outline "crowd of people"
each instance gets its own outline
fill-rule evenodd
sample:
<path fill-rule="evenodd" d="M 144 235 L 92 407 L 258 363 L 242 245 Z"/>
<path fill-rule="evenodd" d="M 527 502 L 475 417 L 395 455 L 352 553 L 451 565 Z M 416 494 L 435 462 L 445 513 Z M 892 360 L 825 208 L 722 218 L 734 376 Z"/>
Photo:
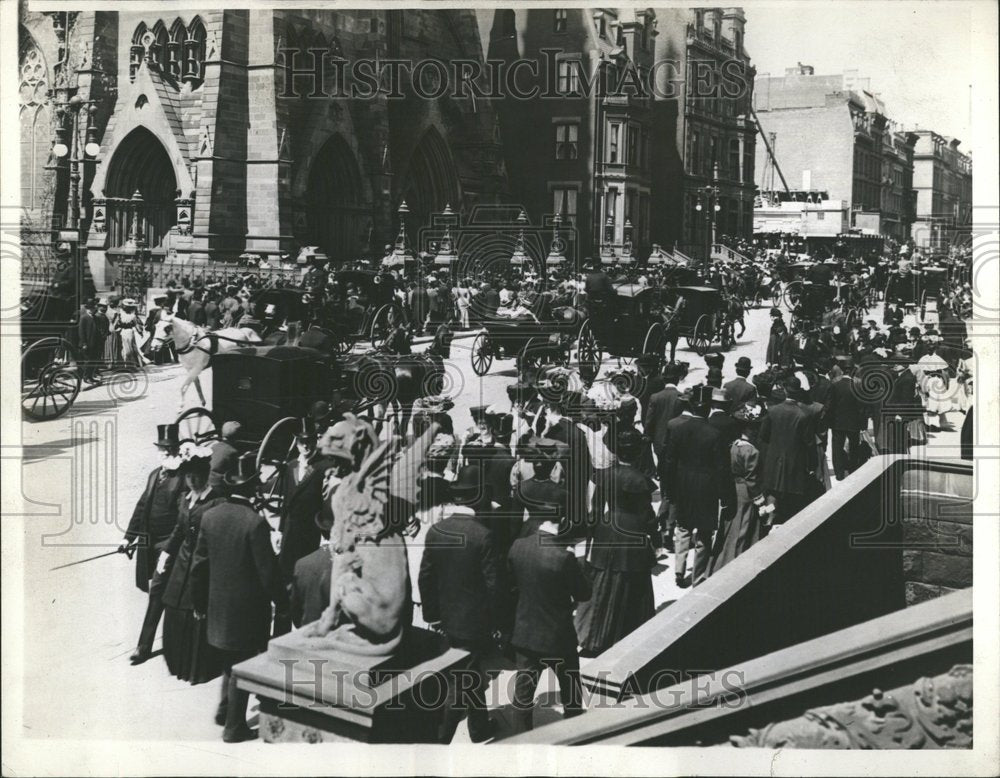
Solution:
<path fill-rule="evenodd" d="M 398 530 L 408 543 L 414 619 L 444 634 L 452 646 L 468 651 L 477 683 L 449 706 L 439 737 L 448 743 L 465 714 L 473 742 L 494 735 L 484 698 L 499 655 L 515 668 L 513 701 L 517 731 L 531 728 L 534 693 L 544 667 L 556 671 L 565 717 L 582 713 L 579 659 L 599 655 L 654 615 L 653 575 L 671 565 L 678 588 L 698 586 L 790 520 L 870 458 L 881 453 L 904 453 L 947 425 L 946 412 L 965 413 L 962 446 L 971 459 L 972 365 L 965 329 L 972 294 L 956 272 L 937 304 L 936 322 L 904 326 L 915 313 L 912 303 L 886 299 L 886 316 L 855 322 L 772 308 L 768 342 L 757 360 L 741 355 L 728 369 L 722 352 L 705 356 L 705 381 L 684 387 L 690 366 L 647 354 L 628 367 L 586 382 L 569 367 L 525 370 L 507 388 L 507 402 L 471 408 L 468 431 L 447 398 L 424 398 L 415 409 L 409 428 L 396 433 L 412 441 L 434 424 L 436 436 L 417 477 L 417 502 Z M 355 464 L 333 441 L 342 439 L 346 415 L 322 401 L 303 419 L 287 474 L 274 545 L 252 453 L 240 452 L 238 422 L 229 420 L 211 449 L 180 445 L 174 425 L 161 426 L 156 444 L 164 454 L 133 513 L 123 549 L 136 552 L 136 585 L 149 595 L 133 663 L 148 661 L 161 618 L 165 663 L 176 677 L 196 684 L 223 675 L 223 692 L 216 718 L 228 743 L 256 736 L 246 723 L 248 697 L 231 678 L 233 665 L 265 649 L 270 637 L 317 620 L 330 599 L 330 557 L 323 541 L 338 518 L 331 514 L 331 492 Z M 661 271 L 631 268 L 610 274 L 598 266 L 578 275 L 567 272 L 544 286 L 527 273 L 503 275 L 478 287 L 465 279 L 451 287 L 441 278 L 394 278 L 393 290 L 407 289 L 411 328 L 440 315 L 463 323 L 480 295 L 492 309 L 533 304 L 541 293 L 585 307 L 588 294 L 625 280 L 656 285 Z M 765 254 L 751 254 L 745 261 L 712 268 L 705 277 L 724 288 L 738 288 L 748 268 L 766 263 Z M 188 289 L 162 301 L 176 311 L 191 291 L 184 315 L 206 317 L 205 290 Z M 211 314 L 237 321 L 247 310 L 229 289 Z M 328 284 L 315 267 L 303 294 L 316 294 Z M 438 293 L 432 306 L 413 294 L 417 286 Z M 912 272 L 913 258 L 894 256 L 898 272 Z"/>

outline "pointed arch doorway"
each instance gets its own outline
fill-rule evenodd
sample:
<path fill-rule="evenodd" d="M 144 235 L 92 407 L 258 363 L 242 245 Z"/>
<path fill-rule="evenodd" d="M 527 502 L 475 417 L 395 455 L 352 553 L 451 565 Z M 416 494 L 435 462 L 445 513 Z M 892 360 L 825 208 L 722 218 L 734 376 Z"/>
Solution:
<path fill-rule="evenodd" d="M 119 143 L 111 158 L 103 189 L 107 203 L 107 219 L 108 243 L 111 254 L 125 245 L 133 231 L 153 251 L 162 246 L 165 237 L 176 221 L 177 182 L 173 167 L 166 149 L 153 133 L 142 127 L 136 127 Z M 141 197 L 141 201 L 134 199 L 136 191 Z"/>
<path fill-rule="evenodd" d="M 370 250 L 371 205 L 365 201 L 361 175 L 354 153 L 342 136 L 333 134 L 323 145 L 310 166 L 306 195 L 309 230 L 313 240 L 332 259 L 344 261 L 356 260 Z"/>

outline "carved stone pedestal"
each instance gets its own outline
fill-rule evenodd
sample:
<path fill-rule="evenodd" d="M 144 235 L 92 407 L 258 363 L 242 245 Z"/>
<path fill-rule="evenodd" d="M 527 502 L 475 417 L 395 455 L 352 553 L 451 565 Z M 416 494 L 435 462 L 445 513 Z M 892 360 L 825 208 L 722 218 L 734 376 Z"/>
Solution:
<path fill-rule="evenodd" d="M 413 627 L 407 629 L 399 646 L 390 657 L 366 657 L 322 647 L 322 639 L 304 637 L 302 630 L 271 640 L 268 651 L 233 668 L 240 688 L 258 696 L 260 703 L 260 737 L 267 742 L 321 742 L 354 741 L 374 743 L 436 743 L 438 725 L 443 714 L 448 671 L 468 663 L 469 653 L 449 647 L 443 635 Z"/>

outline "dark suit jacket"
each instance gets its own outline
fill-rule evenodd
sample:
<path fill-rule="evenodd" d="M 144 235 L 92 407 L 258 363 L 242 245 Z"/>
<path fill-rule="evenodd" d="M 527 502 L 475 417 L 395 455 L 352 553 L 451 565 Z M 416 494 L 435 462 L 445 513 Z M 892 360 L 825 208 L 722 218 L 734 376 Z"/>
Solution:
<path fill-rule="evenodd" d="M 573 554 L 566 549 L 567 543 L 545 533 L 537 533 L 531 536 L 520 538 L 513 543 L 508 558 L 508 569 L 516 596 L 515 619 L 511 642 L 514 647 L 553 658 L 575 654 L 578 641 L 573 620 L 573 613 L 576 603 L 591 599 L 591 585 Z"/>
<path fill-rule="evenodd" d="M 811 432 L 813 427 L 805 411 L 793 400 L 786 400 L 770 407 L 762 423 L 759 438 L 765 449 L 763 469 L 763 487 L 769 491 L 805 495 L 809 468 L 815 458 L 810 454 L 815 448 Z"/>
<path fill-rule="evenodd" d="M 586 274 L 585 283 L 585 291 L 589 298 L 597 296 L 607 296 L 614 295 L 615 291 L 610 277 L 605 271 L 597 271 Z"/>
<path fill-rule="evenodd" d="M 192 601 L 195 609 L 207 615 L 207 639 L 209 644 L 222 650 L 243 652 L 264 650 L 270 636 L 271 618 L 271 602 L 283 603 L 288 595 L 281 583 L 276 559 L 271 546 L 269 525 L 266 520 L 245 502 L 229 500 L 204 512 L 190 574 Z"/>
<path fill-rule="evenodd" d="M 206 326 L 210 329 L 216 329 L 219 327 L 221 315 L 220 309 L 218 303 L 214 301 L 207 301 L 204 306 L 204 310 L 206 322 Z"/>
<path fill-rule="evenodd" d="M 709 424 L 716 428 L 722 435 L 727 448 L 737 439 L 740 437 L 741 429 L 741 425 L 729 413 L 721 412 L 712 412 L 708 418 Z"/>
<path fill-rule="evenodd" d="M 82 309 L 79 316 L 78 326 L 78 346 L 85 351 L 88 355 L 95 351 L 98 344 L 97 326 L 92 315 L 86 309 Z M 103 342 L 99 345 L 103 348 Z"/>
<path fill-rule="evenodd" d="M 157 467 L 149 475 L 146 486 L 135 507 L 125 534 L 128 540 L 138 540 L 136 556 L 136 586 L 146 592 L 155 569 L 155 562 L 160 550 L 175 528 L 178 513 L 178 498 L 184 489 L 184 480 L 178 471 L 170 471 L 160 480 L 161 468 Z"/>
<path fill-rule="evenodd" d="M 716 528 L 720 500 L 728 494 L 731 471 L 728 447 L 722 433 L 705 418 L 692 416 L 673 426 L 666 447 L 667 470 L 669 477 L 671 502 L 676 506 L 678 525 L 688 529 L 698 529 L 703 532 Z"/>
<path fill-rule="evenodd" d="M 677 387 L 673 385 L 668 385 L 651 396 L 648 405 L 645 410 L 644 427 L 645 435 L 651 440 L 654 452 L 660 457 L 667 440 L 667 425 L 670 420 L 679 416 L 683 409 L 680 393 Z"/>
<path fill-rule="evenodd" d="M 747 402 L 756 398 L 758 393 L 756 387 L 747 379 L 741 376 L 738 376 L 723 385 L 723 392 L 730 403 L 730 412 L 734 411 L 743 405 Z"/>
<path fill-rule="evenodd" d="M 290 608 L 292 623 L 298 627 L 318 620 L 330 602 L 330 583 L 332 562 L 328 547 L 322 547 L 315 550 L 295 563 L 290 592 L 291 598 Z"/>
<path fill-rule="evenodd" d="M 418 580 L 423 618 L 430 623 L 439 622 L 445 634 L 458 641 L 486 642 L 499 625 L 498 612 L 500 589 L 498 563 L 492 534 L 482 521 L 473 515 L 455 513 L 434 524 L 427 532 Z"/>
<path fill-rule="evenodd" d="M 512 508 L 516 518 L 523 521 L 519 532 L 514 534 L 524 537 L 533 535 L 537 530 L 538 525 L 545 521 L 553 521 L 557 523 L 566 516 L 568 500 L 566 488 L 548 479 L 542 480 L 532 478 L 519 483 L 513 493 Z M 526 521 L 522 518 L 526 509 L 528 514 Z"/>
<path fill-rule="evenodd" d="M 208 322 L 206 308 L 202 302 L 193 300 L 188 305 L 187 312 L 188 320 L 193 324 L 197 326 L 206 326 Z"/>
<path fill-rule="evenodd" d="M 570 418 L 563 417 L 547 432 L 546 437 L 565 443 L 569 447 L 568 460 L 562 463 L 563 470 L 566 475 L 566 484 L 568 500 L 567 509 L 567 518 L 574 527 L 581 527 L 585 521 L 589 512 L 589 484 L 593 476 L 593 470 L 589 447 L 585 435 Z"/>
<path fill-rule="evenodd" d="M 281 522 L 282 540 L 279 555 L 280 567 L 287 580 L 291 579 L 296 562 L 319 547 L 322 535 L 316 520 L 317 515 L 324 509 L 323 486 L 326 470 L 337 462 L 332 458 L 322 457 L 312 463 L 310 469 L 300 483 L 296 485 L 285 502 Z"/>
<path fill-rule="evenodd" d="M 827 401 L 826 416 L 827 425 L 830 429 L 844 431 L 859 431 L 865 428 L 865 415 L 862 403 L 858 397 L 858 390 L 849 376 L 842 376 L 832 383 Z"/>
<path fill-rule="evenodd" d="M 169 566 L 169 575 L 162 597 L 164 604 L 176 608 L 189 610 L 193 607 L 190 588 L 190 572 L 194 551 L 200 531 L 201 520 L 205 511 L 224 502 L 224 494 L 211 488 L 208 493 L 192 507 L 188 507 L 188 492 L 181 492 L 178 496 L 178 518 L 174 530 L 164 545 L 162 550 L 170 555 Z"/>

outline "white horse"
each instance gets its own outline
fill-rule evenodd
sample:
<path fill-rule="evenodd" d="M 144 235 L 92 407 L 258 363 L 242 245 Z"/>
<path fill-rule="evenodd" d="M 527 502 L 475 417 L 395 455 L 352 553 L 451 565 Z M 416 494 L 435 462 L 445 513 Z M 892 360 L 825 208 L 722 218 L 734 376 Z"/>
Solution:
<path fill-rule="evenodd" d="M 180 388 L 181 394 L 180 406 L 183 410 L 186 392 L 190 384 L 194 384 L 202 405 L 207 403 L 200 383 L 199 376 L 201 372 L 210 366 L 211 356 L 216 353 L 221 353 L 242 347 L 261 343 L 261 337 L 250 328 L 229 327 L 213 331 L 208 331 L 184 319 L 169 315 L 165 319 L 168 323 L 166 331 L 172 339 L 176 353 L 187 374 Z"/>

